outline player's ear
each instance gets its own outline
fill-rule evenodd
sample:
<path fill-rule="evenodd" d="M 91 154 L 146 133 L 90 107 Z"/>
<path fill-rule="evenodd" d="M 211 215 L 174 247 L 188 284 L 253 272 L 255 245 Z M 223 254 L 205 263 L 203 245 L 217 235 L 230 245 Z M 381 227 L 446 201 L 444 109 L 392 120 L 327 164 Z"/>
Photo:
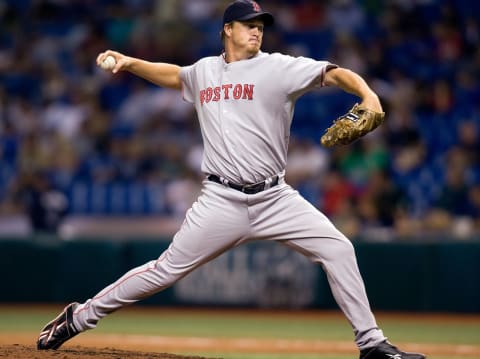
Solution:
<path fill-rule="evenodd" d="M 222 35 L 223 33 L 223 38 L 228 36 L 229 37 L 231 36 L 233 24 L 231 23 L 225 23 L 223 29 Z"/>

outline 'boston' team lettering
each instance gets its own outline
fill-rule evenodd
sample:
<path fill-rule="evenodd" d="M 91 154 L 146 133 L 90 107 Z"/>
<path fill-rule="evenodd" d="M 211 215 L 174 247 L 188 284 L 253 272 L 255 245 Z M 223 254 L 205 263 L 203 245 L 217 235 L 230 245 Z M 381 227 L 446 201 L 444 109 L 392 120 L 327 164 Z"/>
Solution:
<path fill-rule="evenodd" d="M 211 101 L 218 101 L 221 99 L 227 100 L 232 99 L 237 100 L 241 99 L 246 100 L 252 100 L 253 96 L 254 84 L 225 84 L 220 86 L 214 87 L 209 87 L 200 91 L 200 101 L 202 105 Z"/>

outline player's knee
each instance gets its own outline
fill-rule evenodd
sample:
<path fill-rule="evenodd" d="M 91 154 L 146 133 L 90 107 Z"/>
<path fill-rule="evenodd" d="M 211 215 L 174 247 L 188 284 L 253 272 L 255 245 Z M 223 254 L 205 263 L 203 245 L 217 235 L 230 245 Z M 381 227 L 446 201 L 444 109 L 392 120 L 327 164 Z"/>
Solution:
<path fill-rule="evenodd" d="M 355 257 L 354 247 L 350 240 L 346 238 L 342 237 L 335 240 L 332 244 L 332 248 L 330 252 L 330 260 L 336 261 L 341 260 L 350 260 Z"/>

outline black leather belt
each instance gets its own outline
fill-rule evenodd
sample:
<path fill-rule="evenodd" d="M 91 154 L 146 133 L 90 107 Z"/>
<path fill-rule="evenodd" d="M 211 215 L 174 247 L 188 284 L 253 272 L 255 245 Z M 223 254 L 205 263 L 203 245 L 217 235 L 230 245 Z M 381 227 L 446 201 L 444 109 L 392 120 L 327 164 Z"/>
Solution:
<path fill-rule="evenodd" d="M 246 194 L 255 194 L 260 192 L 264 190 L 278 185 L 279 181 L 279 176 L 277 175 L 271 177 L 271 181 L 270 186 L 266 188 L 267 181 L 264 181 L 253 184 L 242 185 L 233 183 L 227 181 L 224 183 L 220 177 L 216 175 L 211 174 L 207 176 L 207 180 L 214 182 L 225 185 L 233 189 L 237 190 Z"/>

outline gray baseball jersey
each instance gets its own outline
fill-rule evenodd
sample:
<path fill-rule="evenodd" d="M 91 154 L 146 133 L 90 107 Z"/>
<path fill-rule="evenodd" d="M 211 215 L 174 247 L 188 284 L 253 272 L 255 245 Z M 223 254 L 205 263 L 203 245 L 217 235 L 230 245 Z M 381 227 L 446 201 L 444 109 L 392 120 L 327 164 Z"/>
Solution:
<path fill-rule="evenodd" d="M 284 181 L 284 175 L 291 124 L 295 102 L 303 93 L 317 87 L 322 87 L 325 73 L 332 64 L 305 58 L 296 58 L 279 54 L 260 53 L 253 58 L 227 64 L 222 56 L 205 58 L 190 66 L 182 68 L 180 73 L 184 98 L 195 105 L 200 122 L 204 143 L 203 171 L 210 176 L 204 180 L 202 193 L 186 214 L 186 219 L 174 237 L 169 247 L 160 257 L 130 271 L 96 295 L 76 308 L 73 318 L 76 328 L 81 331 L 94 328 L 99 320 L 111 312 L 167 288 L 202 264 L 207 262 L 229 249 L 253 239 L 278 241 L 305 255 L 313 262 L 321 264 L 327 275 L 333 295 L 354 329 L 356 343 L 360 349 L 373 346 L 385 340 L 371 312 L 362 279 L 359 272 L 352 244 L 326 217 Z M 261 189 L 250 194 L 240 191 L 238 186 L 261 182 Z"/>
<path fill-rule="evenodd" d="M 236 183 L 256 183 L 284 170 L 286 165 L 288 143 L 295 102 L 300 95 L 313 88 L 322 86 L 323 75 L 328 67 L 334 67 L 330 63 L 302 57 L 296 58 L 278 53 L 270 54 L 259 52 L 254 58 L 227 64 L 222 56 L 203 58 L 194 65 L 183 68 L 180 75 L 183 83 L 183 95 L 185 100 L 194 104 L 199 118 L 204 140 L 204 158 L 202 168 L 204 172 L 222 175 L 227 179 Z"/>

